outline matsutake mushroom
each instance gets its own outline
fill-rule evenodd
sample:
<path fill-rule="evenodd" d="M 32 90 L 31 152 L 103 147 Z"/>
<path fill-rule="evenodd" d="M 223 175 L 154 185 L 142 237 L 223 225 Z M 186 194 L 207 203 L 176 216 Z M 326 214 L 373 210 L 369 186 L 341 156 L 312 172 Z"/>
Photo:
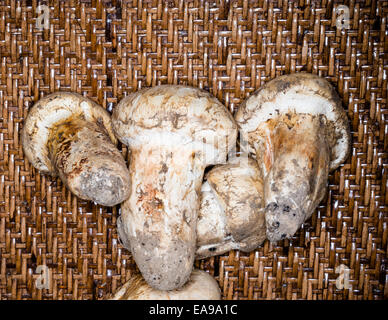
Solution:
<path fill-rule="evenodd" d="M 231 250 L 237 249 L 244 252 L 249 252 L 260 246 L 266 238 L 266 231 L 263 192 L 263 180 L 261 170 L 256 161 L 244 155 L 229 159 L 228 164 L 215 166 L 206 175 L 206 180 L 202 186 L 202 196 L 201 203 L 197 225 L 197 247 L 196 258 L 200 259 L 222 254 Z"/>
<path fill-rule="evenodd" d="M 184 286 L 178 289 L 168 291 L 158 290 L 151 287 L 140 274 L 135 275 L 121 287 L 116 292 L 109 300 L 220 300 L 221 296 L 219 287 L 215 279 L 211 275 L 204 271 L 198 269 L 194 269 L 188 282 L 184 284 Z"/>
<path fill-rule="evenodd" d="M 296 73 L 288 75 L 281 76 L 267 83 L 249 97 L 240 107 L 235 115 L 235 119 L 247 144 L 246 150 L 256 158 L 263 171 L 264 181 L 264 198 L 266 209 L 265 215 L 268 239 L 273 242 L 293 236 L 302 223 L 311 216 L 325 194 L 329 170 L 334 170 L 345 160 L 348 155 L 350 147 L 350 131 L 346 113 L 342 107 L 340 98 L 327 80 L 316 75 L 305 73 Z"/>
<path fill-rule="evenodd" d="M 66 92 L 56 92 L 43 98 L 33 105 L 25 120 L 22 132 L 22 143 L 25 155 L 34 167 L 40 171 L 54 176 L 58 175 L 70 191 L 81 199 L 90 200 L 105 206 L 113 206 L 123 201 L 129 196 L 130 186 L 129 173 L 124 158 L 116 147 L 117 142 L 112 129 L 110 115 L 106 110 L 91 100 L 76 93 Z"/>
<path fill-rule="evenodd" d="M 122 243 L 127 244 L 146 282 L 158 290 L 171 290 L 181 287 L 187 282 L 192 270 L 196 247 L 196 223 L 200 201 L 199 199 L 204 171 L 207 166 L 226 162 L 226 156 L 235 143 L 237 134 L 237 127 L 231 114 L 218 100 L 207 92 L 196 88 L 173 85 L 164 85 L 141 90 L 128 96 L 119 102 L 113 113 L 113 127 L 118 139 L 130 148 L 130 162 L 131 190 L 129 198 L 121 205 L 121 217 L 118 221 Z"/>

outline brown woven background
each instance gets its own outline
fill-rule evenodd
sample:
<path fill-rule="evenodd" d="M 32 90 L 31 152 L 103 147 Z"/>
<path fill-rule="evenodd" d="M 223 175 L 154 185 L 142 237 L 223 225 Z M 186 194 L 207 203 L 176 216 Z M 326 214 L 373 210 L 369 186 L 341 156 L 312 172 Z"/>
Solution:
<path fill-rule="evenodd" d="M 0 5 L 0 299 L 103 299 L 131 276 L 136 267 L 129 253 L 119 244 L 115 226 L 120 207 L 105 208 L 77 199 L 66 190 L 60 181 L 41 175 L 31 167 L 23 154 L 20 141 L 20 131 L 29 107 L 42 96 L 57 90 L 69 90 L 85 94 L 111 111 L 123 96 L 144 86 L 172 83 L 201 87 L 217 96 L 231 111 L 235 111 L 243 99 L 267 81 L 281 74 L 304 70 L 326 77 L 337 89 L 348 111 L 353 137 L 351 154 L 346 163 L 330 175 L 329 192 L 317 211 L 291 241 L 286 240 L 272 246 L 268 242 L 251 254 L 235 252 L 197 262 L 197 266 L 209 271 L 219 282 L 225 299 L 388 299 L 388 260 L 387 249 L 388 227 L 388 120 L 387 97 L 388 57 L 388 1 L 281 0 L 275 1 L 101 1 L 19 1 L 1 0 Z M 335 7 L 339 3 L 346 4 L 350 11 L 350 28 L 342 33 L 336 27 Z M 37 265 L 48 265 L 52 276 L 50 289 L 38 290 L 35 285 Z M 50 7 L 50 25 L 48 30 L 39 31 L 36 27 L 36 6 L 45 3 Z M 350 268 L 350 289 L 336 289 L 337 268 L 341 263 Z"/>

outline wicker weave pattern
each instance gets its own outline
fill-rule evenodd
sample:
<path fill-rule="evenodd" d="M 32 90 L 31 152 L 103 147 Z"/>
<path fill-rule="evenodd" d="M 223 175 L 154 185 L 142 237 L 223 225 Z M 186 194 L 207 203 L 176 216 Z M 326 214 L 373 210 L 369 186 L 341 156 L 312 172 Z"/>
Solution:
<path fill-rule="evenodd" d="M 338 90 L 350 119 L 353 139 L 351 155 L 345 164 L 331 174 L 329 192 L 315 214 L 293 238 L 273 245 L 268 243 L 251 254 L 236 252 L 198 262 L 198 266 L 217 277 L 225 299 L 388 299 L 388 258 L 387 249 L 388 227 L 388 112 L 387 105 L 388 51 L 388 1 L 366 0 L 334 1 L 330 0 L 226 1 L 101 1 L 18 1 L 5 0 L 0 2 L 0 299 L 101 299 L 127 280 L 136 269 L 130 254 L 119 244 L 115 226 L 120 207 L 104 208 L 75 198 L 64 187 L 60 180 L 40 175 L 23 156 L 19 134 L 29 107 L 42 96 L 57 90 L 69 90 L 85 94 L 111 111 L 123 96 L 142 87 L 167 83 L 186 84 L 203 88 L 218 97 L 231 111 L 235 111 L 243 99 L 265 82 L 281 74 L 304 70 L 326 77 Z M 48 265 L 52 281 L 49 289 L 38 290 L 35 285 L 37 265 Z M 347 5 L 350 13 L 350 28 L 342 32 L 336 26 L 336 7 L 339 3 Z M 350 289 L 339 290 L 336 286 L 336 269 L 341 263 L 350 268 Z M 50 9 L 50 24 L 47 30 L 36 29 L 38 4 L 47 4 Z"/>

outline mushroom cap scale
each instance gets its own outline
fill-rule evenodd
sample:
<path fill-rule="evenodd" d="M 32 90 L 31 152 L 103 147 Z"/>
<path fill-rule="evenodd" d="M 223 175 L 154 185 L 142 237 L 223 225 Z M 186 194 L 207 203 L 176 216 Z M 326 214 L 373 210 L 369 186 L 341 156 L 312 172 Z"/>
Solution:
<path fill-rule="evenodd" d="M 268 82 L 250 96 L 240 107 L 236 113 L 235 119 L 242 131 L 249 136 L 254 136 L 260 125 L 268 120 L 290 112 L 295 113 L 317 115 L 325 115 L 331 153 L 331 158 L 330 169 L 334 170 L 345 160 L 349 153 L 350 131 L 346 113 L 342 107 L 340 98 L 329 82 L 325 79 L 316 75 L 302 72 L 280 76 Z M 249 153 L 255 156 L 254 138 L 249 140 Z"/>
<path fill-rule="evenodd" d="M 52 128 L 68 119 L 78 117 L 91 122 L 96 122 L 104 127 L 113 144 L 117 144 L 117 140 L 114 135 L 111 125 L 110 115 L 106 110 L 91 100 L 77 93 L 69 92 L 56 92 L 46 96 L 33 105 L 28 114 L 23 126 L 22 132 L 23 150 L 29 160 L 35 168 L 44 173 L 55 175 L 57 174 L 49 157 L 48 142 Z"/>

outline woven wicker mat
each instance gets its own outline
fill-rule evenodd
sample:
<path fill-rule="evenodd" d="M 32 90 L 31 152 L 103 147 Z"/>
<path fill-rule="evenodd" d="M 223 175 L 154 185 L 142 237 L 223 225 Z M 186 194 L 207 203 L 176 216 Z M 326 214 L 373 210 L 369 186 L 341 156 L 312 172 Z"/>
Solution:
<path fill-rule="evenodd" d="M 336 87 L 348 112 L 352 133 L 351 155 L 341 167 L 330 175 L 328 194 L 313 216 L 293 238 L 272 245 L 265 241 L 264 246 L 249 254 L 233 251 L 227 254 L 197 262 L 197 267 L 207 270 L 217 279 L 225 299 L 388 299 L 388 260 L 387 249 L 388 227 L 388 124 L 387 93 L 388 63 L 388 2 L 364 0 L 334 1 L 330 0 L 266 1 L 101 1 L 18 1 L 2 0 L 0 7 L 0 299 L 103 299 L 138 271 L 131 255 L 119 243 L 115 226 L 120 207 L 104 208 L 78 199 L 70 194 L 60 181 L 38 173 L 25 158 L 20 144 L 20 131 L 29 107 L 42 96 L 57 90 L 68 90 L 85 94 L 111 111 L 126 94 L 142 87 L 168 83 L 193 85 L 209 91 L 217 97 L 234 113 L 243 99 L 264 83 L 281 74 L 303 70 L 324 76 Z M 37 289 L 41 265 L 46 266 L 51 277 L 47 288 Z M 344 11 L 339 11 L 338 4 L 345 4 Z"/>

